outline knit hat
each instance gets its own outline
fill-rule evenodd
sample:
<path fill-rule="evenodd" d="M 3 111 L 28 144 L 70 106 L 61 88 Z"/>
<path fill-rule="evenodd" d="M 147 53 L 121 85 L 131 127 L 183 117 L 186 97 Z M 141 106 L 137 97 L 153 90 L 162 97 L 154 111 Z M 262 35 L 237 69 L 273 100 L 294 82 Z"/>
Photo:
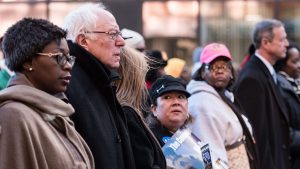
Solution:
<path fill-rule="evenodd" d="M 136 49 L 145 49 L 145 41 L 142 35 L 137 32 L 136 32 L 125 28 L 121 30 L 122 34 L 122 35 L 125 39 L 125 44 L 130 47 Z"/>
<path fill-rule="evenodd" d="M 181 92 L 187 97 L 189 97 L 191 95 L 190 93 L 186 91 L 185 85 L 178 79 L 173 77 L 173 76 L 168 75 L 164 75 L 156 80 L 151 87 L 149 91 L 149 93 L 153 104 L 155 102 L 157 98 L 165 93 L 173 91 L 177 91 Z"/>
<path fill-rule="evenodd" d="M 166 74 L 171 75 L 176 78 L 180 77 L 180 75 L 186 63 L 185 61 L 179 58 L 172 58 L 168 60 L 168 64 L 167 65 L 164 69 L 165 69 Z"/>
<path fill-rule="evenodd" d="M 201 63 L 205 63 L 207 64 L 219 57 L 225 57 L 229 59 L 230 60 L 232 60 L 232 57 L 228 49 L 224 44 L 216 43 L 212 43 L 206 46 L 205 46 L 202 52 L 200 57 L 200 61 Z"/>

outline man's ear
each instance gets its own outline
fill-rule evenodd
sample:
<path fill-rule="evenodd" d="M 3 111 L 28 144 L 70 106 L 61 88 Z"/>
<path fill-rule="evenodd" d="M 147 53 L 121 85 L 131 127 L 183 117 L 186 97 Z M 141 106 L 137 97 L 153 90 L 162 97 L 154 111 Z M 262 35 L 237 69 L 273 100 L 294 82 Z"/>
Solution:
<path fill-rule="evenodd" d="M 153 104 L 151 104 L 151 111 L 156 118 L 157 116 L 157 114 L 156 109 L 158 107 Z"/>
<path fill-rule="evenodd" d="M 88 50 L 88 45 L 86 37 L 84 34 L 79 34 L 81 35 L 78 35 L 76 39 L 76 43 L 83 47 L 84 49 Z"/>
<path fill-rule="evenodd" d="M 270 41 L 270 40 L 266 38 L 262 38 L 262 43 L 260 44 L 265 45 L 267 45 Z"/>

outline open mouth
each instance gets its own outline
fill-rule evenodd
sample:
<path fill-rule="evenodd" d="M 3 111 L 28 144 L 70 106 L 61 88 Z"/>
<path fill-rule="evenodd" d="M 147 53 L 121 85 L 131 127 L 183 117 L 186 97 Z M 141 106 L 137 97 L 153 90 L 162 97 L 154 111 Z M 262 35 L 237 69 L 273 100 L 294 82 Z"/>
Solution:
<path fill-rule="evenodd" d="M 175 114 L 181 114 L 183 112 L 180 110 L 172 110 L 171 112 Z"/>

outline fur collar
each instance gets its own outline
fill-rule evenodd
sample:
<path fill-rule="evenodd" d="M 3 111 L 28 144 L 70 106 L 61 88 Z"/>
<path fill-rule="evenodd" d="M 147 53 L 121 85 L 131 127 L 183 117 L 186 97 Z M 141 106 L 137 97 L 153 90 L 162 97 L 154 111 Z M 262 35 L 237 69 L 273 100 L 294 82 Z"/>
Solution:
<path fill-rule="evenodd" d="M 64 101 L 62 99 L 55 96 L 51 95 L 32 86 L 32 85 L 28 79 L 22 74 L 21 73 L 17 73 L 10 82 L 9 87 L 1 91 L 0 92 L 0 103 L 3 103 L 7 101 L 20 102 L 34 109 L 39 110 L 42 116 L 54 116 L 58 115 L 60 116 L 67 117 L 74 113 L 74 110 L 72 106 Z M 63 92 L 60 96 L 64 96 Z"/>

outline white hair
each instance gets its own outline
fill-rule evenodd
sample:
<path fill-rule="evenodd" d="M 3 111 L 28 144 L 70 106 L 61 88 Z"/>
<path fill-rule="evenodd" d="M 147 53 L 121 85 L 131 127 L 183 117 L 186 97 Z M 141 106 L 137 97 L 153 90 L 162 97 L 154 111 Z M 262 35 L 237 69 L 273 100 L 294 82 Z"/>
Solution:
<path fill-rule="evenodd" d="M 103 11 L 107 11 L 107 9 L 102 3 L 92 4 L 94 3 L 89 3 L 79 7 L 78 9 L 72 11 L 66 16 L 62 27 L 67 31 L 67 39 L 72 41 L 75 42 L 78 35 L 83 34 L 85 33 L 83 32 L 89 29 L 95 29 L 97 25 L 96 25 Z"/>

